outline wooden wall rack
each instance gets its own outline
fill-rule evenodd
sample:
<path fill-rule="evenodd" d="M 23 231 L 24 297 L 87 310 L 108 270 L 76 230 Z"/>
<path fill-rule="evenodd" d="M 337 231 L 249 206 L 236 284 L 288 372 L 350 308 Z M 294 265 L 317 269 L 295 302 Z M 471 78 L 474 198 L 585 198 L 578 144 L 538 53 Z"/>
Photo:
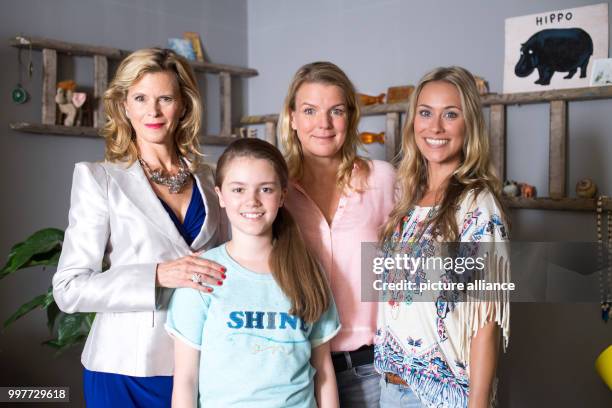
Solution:
<path fill-rule="evenodd" d="M 549 169 L 549 180 L 548 197 L 540 197 L 531 199 L 521 198 L 505 198 L 505 204 L 511 208 L 581 211 L 594 211 L 596 207 L 596 200 L 567 197 L 567 134 L 568 102 L 589 100 L 612 99 L 612 86 L 508 94 L 489 94 L 482 97 L 483 106 L 489 107 L 489 128 L 492 160 L 499 176 L 503 181 L 506 177 L 506 106 L 527 104 L 546 103 L 550 104 Z M 385 115 L 385 147 L 386 159 L 390 161 L 398 154 L 401 140 L 401 116 L 408 110 L 408 102 L 403 103 L 371 105 L 360 108 L 362 116 Z M 249 116 L 242 118 L 241 124 L 245 126 L 265 124 L 265 139 L 276 144 L 276 126 L 279 115 L 271 114 L 258 116 Z M 612 203 L 605 201 L 604 208 L 612 210 Z"/>
<path fill-rule="evenodd" d="M 108 85 L 108 60 L 122 60 L 132 51 L 113 48 L 67 42 L 43 38 L 20 35 L 9 39 L 9 44 L 14 47 L 42 51 L 43 67 L 42 116 L 41 123 L 14 122 L 9 125 L 14 130 L 31 133 L 98 137 L 99 129 L 104 121 L 104 114 L 102 96 Z M 56 107 L 54 99 L 56 91 L 57 77 L 57 53 L 72 56 L 93 57 L 94 64 L 93 127 L 70 127 L 55 124 L 56 118 Z M 246 78 L 258 75 L 258 70 L 229 65 L 190 61 L 194 71 L 199 72 L 219 75 L 220 84 L 221 122 L 221 130 L 219 135 L 209 135 L 204 124 L 203 134 L 200 139 L 203 144 L 218 145 L 226 145 L 236 138 L 232 133 L 231 113 L 232 105 L 232 77 L 241 77 Z"/>

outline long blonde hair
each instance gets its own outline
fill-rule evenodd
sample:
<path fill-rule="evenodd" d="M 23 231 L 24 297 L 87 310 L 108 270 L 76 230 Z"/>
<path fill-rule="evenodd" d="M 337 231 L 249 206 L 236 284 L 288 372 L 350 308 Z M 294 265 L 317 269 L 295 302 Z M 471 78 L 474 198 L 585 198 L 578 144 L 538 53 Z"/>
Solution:
<path fill-rule="evenodd" d="M 348 120 L 345 141 L 341 149 L 341 163 L 337 172 L 337 185 L 342 189 L 346 187 L 353 187 L 359 192 L 359 186 L 351 186 L 351 175 L 355 164 L 359 170 L 361 187 L 369 174 L 370 169 L 368 160 L 358 155 L 357 150 L 361 143 L 357 129 L 360 117 L 360 111 L 354 86 L 345 73 L 337 66 L 330 62 L 314 62 L 302 66 L 295 74 L 289 87 L 279 119 L 278 128 L 283 145 L 291 179 L 296 180 L 301 180 L 303 176 L 303 154 L 302 147 L 297 135 L 297 131 L 291 128 L 291 113 L 296 111 L 295 101 L 297 92 L 304 83 L 317 83 L 339 87 L 343 92 Z"/>
<path fill-rule="evenodd" d="M 278 212 L 272 227 L 274 246 L 270 256 L 269 262 L 273 277 L 283 292 L 289 299 L 291 303 L 290 313 L 297 316 L 310 323 L 315 322 L 328 308 L 331 302 L 331 295 L 325 274 L 308 250 L 297 225 L 291 215 L 285 208 L 281 207 Z M 287 165 L 280 151 L 269 143 L 259 139 L 251 138 L 237 140 L 231 143 L 218 160 L 215 178 L 215 184 L 220 190 L 228 167 L 235 158 L 245 157 L 265 160 L 271 164 L 279 180 L 283 191 L 288 188 L 289 178 Z"/>
<path fill-rule="evenodd" d="M 106 122 L 101 132 L 106 141 L 105 159 L 112 162 L 127 161 L 130 165 L 137 159 L 138 153 L 135 141 L 135 133 L 126 114 L 124 104 L 129 88 L 141 79 L 146 73 L 169 72 L 175 76 L 181 95 L 185 111 L 177 126 L 174 137 L 176 147 L 180 155 L 190 158 L 192 170 L 197 166 L 201 154 L 199 150 L 199 135 L 203 112 L 200 95 L 194 73 L 188 61 L 171 50 L 158 48 L 150 48 L 135 51 L 126 57 L 119 66 L 113 80 L 104 94 L 104 105 L 106 117 Z"/>
<path fill-rule="evenodd" d="M 403 218 L 423 197 L 427 189 L 428 177 L 426 160 L 417 148 L 414 132 L 414 123 L 419 95 L 426 84 L 436 81 L 445 81 L 455 86 L 459 92 L 465 126 L 465 138 L 462 150 L 460 164 L 452 174 L 436 214 L 429 222 L 445 240 L 454 241 L 458 238 L 458 226 L 455 218 L 457 206 L 464 194 L 473 190 L 476 197 L 482 190 L 489 190 L 494 196 L 503 213 L 503 208 L 499 199 L 501 184 L 490 161 L 489 152 L 489 141 L 483 116 L 480 97 L 472 73 L 461 67 L 453 66 L 436 68 L 425 75 L 420 81 L 411 97 L 404 126 L 402 132 L 401 160 L 398 167 L 398 182 L 401 189 L 401 197 L 390 215 L 381 235 L 382 243 L 390 242 L 391 237 Z"/>

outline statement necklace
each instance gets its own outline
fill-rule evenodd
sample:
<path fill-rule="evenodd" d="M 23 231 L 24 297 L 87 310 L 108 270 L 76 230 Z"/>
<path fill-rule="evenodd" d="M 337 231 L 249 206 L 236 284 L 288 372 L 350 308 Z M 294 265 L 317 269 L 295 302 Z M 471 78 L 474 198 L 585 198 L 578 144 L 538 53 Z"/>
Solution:
<path fill-rule="evenodd" d="M 612 211 L 607 210 L 607 216 L 606 220 L 607 224 L 607 261 L 604 269 L 603 256 L 603 245 L 602 222 L 602 216 L 604 203 L 608 200 L 608 196 L 599 196 L 597 199 L 597 233 L 598 247 L 597 251 L 598 255 L 599 277 L 601 308 L 601 317 L 604 322 L 608 322 L 610 315 L 610 310 L 612 303 L 611 285 L 612 281 Z"/>
<path fill-rule="evenodd" d="M 181 158 L 179 156 L 179 169 L 176 175 L 165 176 L 161 169 L 151 170 L 145 161 L 139 156 L 138 160 L 145 170 L 145 174 L 147 174 L 148 178 L 157 184 L 167 186 L 171 194 L 179 194 L 188 181 L 190 174 L 189 170 Z"/>

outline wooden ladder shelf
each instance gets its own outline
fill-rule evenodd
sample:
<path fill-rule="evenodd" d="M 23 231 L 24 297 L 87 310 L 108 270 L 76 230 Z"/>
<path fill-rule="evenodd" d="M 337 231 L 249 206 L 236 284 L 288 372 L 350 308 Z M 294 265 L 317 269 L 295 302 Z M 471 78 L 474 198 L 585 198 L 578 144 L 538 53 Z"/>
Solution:
<path fill-rule="evenodd" d="M 504 198 L 505 204 L 511 208 L 580 211 L 594 211 L 596 207 L 596 199 L 567 198 L 567 135 L 568 102 L 589 100 L 612 99 L 612 86 L 507 94 L 489 94 L 482 97 L 482 105 L 490 107 L 489 127 L 492 160 L 499 176 L 503 181 L 506 177 L 506 106 L 541 103 L 550 103 L 549 168 L 549 197 L 527 198 Z M 401 141 L 401 114 L 405 114 L 408 108 L 408 102 L 401 103 L 370 105 L 361 108 L 361 116 L 385 115 L 385 148 L 386 160 L 390 161 L 398 154 Z M 265 124 L 266 139 L 276 143 L 276 125 L 279 115 L 271 114 L 259 116 L 249 116 L 242 118 L 241 124 L 246 126 L 260 124 Z M 604 207 L 612 210 L 612 203 L 606 200 Z"/>
<path fill-rule="evenodd" d="M 104 109 L 102 100 L 103 94 L 108 85 L 108 60 L 121 60 L 131 53 L 131 51 L 114 48 L 66 42 L 37 37 L 17 36 L 8 40 L 12 47 L 42 51 L 43 68 L 42 117 L 41 123 L 14 122 L 9 124 L 13 130 L 32 133 L 61 135 L 98 137 L 100 129 L 104 122 Z M 57 59 L 58 53 L 74 56 L 93 57 L 94 66 L 93 127 L 56 125 L 56 105 L 54 100 L 56 91 L 57 77 Z M 203 144 L 218 145 L 227 145 L 236 138 L 232 133 L 232 93 L 231 86 L 233 77 L 241 77 L 246 78 L 259 75 L 257 70 L 229 65 L 190 61 L 194 71 L 199 72 L 219 75 L 220 82 L 221 120 L 221 130 L 219 135 L 208 135 L 204 125 L 203 134 L 200 139 Z"/>

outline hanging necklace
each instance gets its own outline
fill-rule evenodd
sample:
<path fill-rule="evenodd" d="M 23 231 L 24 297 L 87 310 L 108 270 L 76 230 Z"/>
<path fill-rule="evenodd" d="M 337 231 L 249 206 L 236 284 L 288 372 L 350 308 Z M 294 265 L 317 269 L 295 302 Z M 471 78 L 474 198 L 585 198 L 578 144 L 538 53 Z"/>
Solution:
<path fill-rule="evenodd" d="M 22 83 L 28 82 L 32 77 L 33 73 L 32 54 L 32 46 L 30 41 L 21 37 L 19 37 L 22 42 L 29 43 L 28 55 L 28 59 L 26 81 L 22 81 L 23 62 L 22 61 L 22 50 L 20 47 L 18 50 L 18 83 L 13 89 L 11 94 L 13 102 L 18 104 L 22 104 L 28 101 L 29 96 Z"/>
<path fill-rule="evenodd" d="M 604 322 L 608 322 L 610 315 L 610 310 L 612 303 L 611 285 L 612 281 L 612 211 L 608 209 L 606 218 L 607 228 L 607 259 L 604 269 L 603 256 L 603 245 L 602 222 L 602 216 L 604 204 L 608 201 L 608 196 L 599 196 L 597 199 L 597 234 L 598 246 L 597 253 L 598 257 L 600 296 L 601 304 L 601 317 Z"/>
<path fill-rule="evenodd" d="M 179 194 L 183 188 L 187 183 L 191 173 L 179 155 L 179 169 L 176 175 L 171 175 L 165 176 L 161 169 L 152 170 L 142 158 L 138 155 L 138 160 L 145 170 L 145 174 L 147 174 L 148 178 L 157 184 L 167 186 L 171 194 Z"/>

